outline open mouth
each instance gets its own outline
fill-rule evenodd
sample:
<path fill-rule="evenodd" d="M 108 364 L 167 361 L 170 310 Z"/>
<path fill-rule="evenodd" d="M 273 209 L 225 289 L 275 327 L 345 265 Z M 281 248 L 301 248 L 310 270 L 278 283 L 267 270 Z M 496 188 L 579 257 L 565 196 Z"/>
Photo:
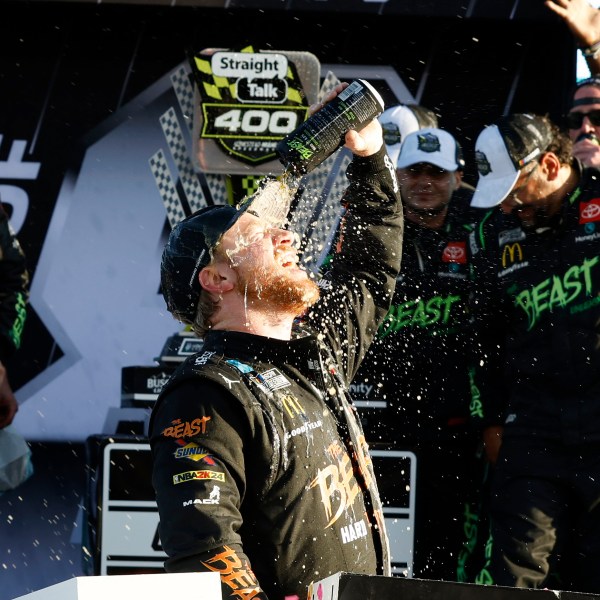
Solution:
<path fill-rule="evenodd" d="M 296 267 L 298 262 L 298 258 L 296 254 L 287 252 L 288 253 L 278 253 L 277 260 L 283 268 L 291 268 Z"/>

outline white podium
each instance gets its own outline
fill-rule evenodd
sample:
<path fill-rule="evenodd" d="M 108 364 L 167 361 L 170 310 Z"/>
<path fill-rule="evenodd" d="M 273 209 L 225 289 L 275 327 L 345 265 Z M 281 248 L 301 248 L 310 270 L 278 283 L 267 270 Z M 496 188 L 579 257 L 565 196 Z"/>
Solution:
<path fill-rule="evenodd" d="M 164 600 L 182 594 L 189 600 L 222 600 L 220 580 L 219 573 L 177 573 L 175 574 L 148 574 L 77 577 L 14 599 L 15 600 L 108 600 L 132 600 L 136 599 L 151 600 Z"/>

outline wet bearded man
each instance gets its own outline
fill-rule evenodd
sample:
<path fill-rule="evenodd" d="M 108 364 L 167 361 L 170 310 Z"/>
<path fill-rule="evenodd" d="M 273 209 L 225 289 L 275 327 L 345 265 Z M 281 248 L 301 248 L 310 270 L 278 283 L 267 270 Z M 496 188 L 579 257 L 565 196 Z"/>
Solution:
<path fill-rule="evenodd" d="M 283 182 L 272 181 L 239 207 L 223 206 L 204 208 L 175 226 L 162 254 L 161 283 L 168 309 L 178 320 L 191 325 L 203 342 L 200 352 L 186 359 L 163 388 L 150 418 L 149 435 L 153 458 L 153 478 L 160 518 L 160 537 L 166 555 L 165 569 L 169 572 L 216 571 L 221 574 L 223 599 L 250 598 L 257 600 L 305 597 L 310 584 L 338 571 L 390 575 L 390 562 L 382 508 L 365 439 L 346 392 L 389 306 L 400 264 L 402 232 L 402 211 L 395 171 L 383 146 L 381 127 L 376 119 L 359 132 L 349 131 L 344 142 L 354 155 L 346 174 L 350 183 L 343 197 L 347 228 L 341 248 L 319 288 L 299 263 L 297 237 L 283 228 L 290 205 L 290 195 Z"/>
<path fill-rule="evenodd" d="M 479 177 L 472 205 L 488 209 L 470 240 L 474 280 L 471 310 L 476 327 L 473 338 L 473 402 L 478 404 L 474 420 L 482 431 L 487 459 L 495 465 L 491 494 L 491 528 L 487 560 L 476 581 L 503 586 L 559 589 L 581 592 L 600 593 L 600 461 L 600 349 L 598 345 L 600 282 L 600 171 L 585 167 L 571 155 L 571 141 L 545 116 L 518 113 L 499 119 L 480 133 L 475 144 Z M 560 588 L 556 587 L 555 573 L 560 575 Z"/>
<path fill-rule="evenodd" d="M 202 272 L 200 280 L 204 289 L 217 294 L 218 307 L 211 320 L 215 329 L 227 328 L 230 317 L 241 318 L 239 314 L 228 312 L 231 307 L 223 304 L 221 293 L 235 288 L 244 299 L 244 309 L 247 324 L 263 319 L 270 322 L 281 319 L 281 313 L 288 314 L 294 318 L 301 315 L 319 299 L 319 288 L 300 265 L 297 252 L 298 236 L 290 231 L 271 227 L 252 215 L 246 214 L 226 233 L 216 249 L 214 262 Z"/>

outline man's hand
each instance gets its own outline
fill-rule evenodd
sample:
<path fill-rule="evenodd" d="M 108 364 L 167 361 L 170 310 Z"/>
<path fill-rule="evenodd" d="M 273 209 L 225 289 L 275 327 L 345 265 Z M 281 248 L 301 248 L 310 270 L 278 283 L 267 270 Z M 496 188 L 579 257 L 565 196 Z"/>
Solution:
<path fill-rule="evenodd" d="M 589 139 L 583 139 L 573 144 L 572 151 L 573 156 L 581 160 L 584 165 L 588 167 L 600 167 L 600 146 L 596 141 Z"/>
<path fill-rule="evenodd" d="M 571 31 L 578 43 L 583 47 L 588 47 L 600 40 L 600 11 L 592 6 L 587 0 L 546 0 L 545 5 L 563 19 Z"/>
<path fill-rule="evenodd" d="M 9 383 L 5 367 L 0 362 L 0 429 L 1 429 L 11 424 L 18 410 L 18 404 Z"/>
<path fill-rule="evenodd" d="M 364 157 L 372 155 L 379 151 L 383 144 L 383 137 L 381 125 L 377 119 L 373 119 L 372 121 L 359 131 L 351 130 L 346 133 L 345 140 L 345 146 L 351 150 L 353 154 Z"/>

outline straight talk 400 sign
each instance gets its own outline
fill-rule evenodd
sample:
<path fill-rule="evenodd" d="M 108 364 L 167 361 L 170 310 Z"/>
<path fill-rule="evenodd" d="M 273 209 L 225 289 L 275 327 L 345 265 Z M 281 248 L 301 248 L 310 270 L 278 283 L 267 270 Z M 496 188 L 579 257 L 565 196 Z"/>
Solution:
<path fill-rule="evenodd" d="M 190 61 L 196 85 L 193 132 L 196 167 L 207 173 L 221 173 L 229 175 L 275 174 L 283 169 L 276 158 L 275 149 L 277 143 L 306 119 L 308 107 L 316 101 L 320 84 L 320 64 L 317 58 L 309 52 L 279 51 L 254 51 L 251 46 L 238 51 L 205 49 L 191 57 Z"/>

